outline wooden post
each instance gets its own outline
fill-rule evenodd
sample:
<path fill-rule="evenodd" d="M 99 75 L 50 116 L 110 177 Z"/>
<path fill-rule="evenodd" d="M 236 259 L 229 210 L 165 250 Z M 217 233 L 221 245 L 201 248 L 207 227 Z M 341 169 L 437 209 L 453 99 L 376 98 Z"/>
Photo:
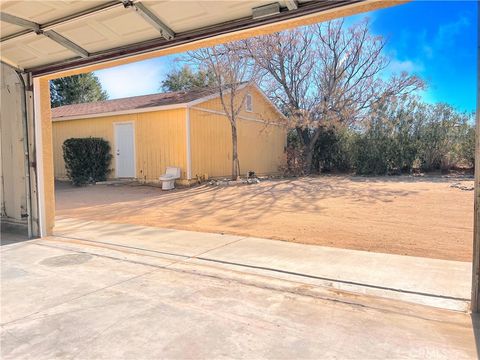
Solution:
<path fill-rule="evenodd" d="M 45 78 L 33 78 L 34 110 L 35 132 L 36 166 L 38 205 L 38 217 L 41 237 L 51 235 L 54 227 L 55 211 L 54 179 L 53 160 L 52 130 L 50 100 L 49 81 Z"/>
<path fill-rule="evenodd" d="M 476 127 L 475 131 L 476 135 L 475 160 L 475 168 L 474 213 L 473 254 L 472 285 L 471 310 L 474 314 L 480 312 L 480 286 L 479 282 L 480 276 L 480 199 L 480 94 L 479 90 L 480 82 L 480 61 L 479 56 L 480 46 L 477 41 L 477 100 L 476 123 Z M 478 7 L 478 13 L 480 16 L 480 7 Z M 480 27 L 477 32 L 480 36 Z"/>

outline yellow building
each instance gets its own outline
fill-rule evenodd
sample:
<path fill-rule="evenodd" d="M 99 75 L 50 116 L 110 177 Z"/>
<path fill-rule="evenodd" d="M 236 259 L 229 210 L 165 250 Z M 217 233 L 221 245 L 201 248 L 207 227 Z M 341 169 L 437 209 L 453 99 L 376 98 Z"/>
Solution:
<path fill-rule="evenodd" d="M 141 181 L 155 181 L 164 173 L 167 165 L 181 168 L 181 181 L 185 182 L 200 177 L 225 177 L 231 175 L 232 163 L 232 144 L 230 123 L 222 107 L 219 94 L 210 88 L 191 91 L 156 94 L 91 103 L 67 105 L 52 109 L 54 162 L 55 178 L 66 178 L 62 146 L 65 139 L 85 137 L 102 137 L 110 142 L 113 157 L 110 178 L 135 178 Z M 241 174 L 253 171 L 258 175 L 274 174 L 279 172 L 285 158 L 286 135 L 285 120 L 281 113 L 256 85 L 244 85 L 240 92 L 246 92 L 245 100 L 238 117 L 238 150 Z"/>

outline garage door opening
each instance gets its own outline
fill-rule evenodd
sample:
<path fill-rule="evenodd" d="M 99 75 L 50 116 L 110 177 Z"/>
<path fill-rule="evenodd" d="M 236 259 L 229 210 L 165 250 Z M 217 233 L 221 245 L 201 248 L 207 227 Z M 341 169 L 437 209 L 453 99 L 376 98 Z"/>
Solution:
<path fill-rule="evenodd" d="M 112 141 L 112 175 L 107 183 L 77 189 L 62 182 L 57 188 L 57 235 L 155 254 L 174 256 L 191 261 L 329 287 L 462 311 L 468 310 L 471 286 L 473 174 L 465 169 L 446 174 L 424 171 L 418 166 L 399 176 L 364 177 L 350 173 L 334 173 L 304 177 L 285 177 L 287 153 L 292 129 L 266 120 L 265 112 L 254 118 L 257 108 L 267 109 L 280 119 L 284 115 L 259 84 L 248 89 L 249 105 L 242 109 L 243 125 L 239 139 L 239 153 L 243 183 L 235 184 L 229 180 L 231 149 L 228 119 L 221 119 L 223 111 L 216 92 L 180 91 L 115 99 L 93 104 L 73 105 L 52 109 L 55 177 L 65 179 L 62 145 L 70 136 L 101 137 Z M 169 166 L 178 167 L 181 174 L 175 191 L 162 193 L 157 180 Z M 122 147 L 124 136 L 128 138 L 126 151 Z M 249 172 L 259 176 L 248 182 Z M 470 117 L 463 126 L 473 126 Z M 127 184 L 122 178 L 134 181 Z"/>
<path fill-rule="evenodd" d="M 100 210 L 104 212 L 94 215 L 95 219 L 77 218 L 88 222 L 98 230 L 108 228 L 112 233 L 116 231 L 105 225 L 96 225 L 91 222 L 101 221 L 116 223 L 125 223 L 125 221 L 111 221 L 113 219 L 132 219 L 149 218 L 146 214 L 151 209 L 155 209 L 156 201 L 158 206 L 151 215 L 153 222 L 141 224 L 141 226 L 162 224 L 162 228 L 180 228 L 205 231 L 216 234 L 229 233 L 240 238 L 233 238 L 228 243 L 219 243 L 205 250 L 209 253 L 215 251 L 217 247 L 240 246 L 254 238 L 273 238 L 288 241 L 280 242 L 278 246 L 288 245 L 288 250 L 284 250 L 286 258 L 272 258 L 270 250 L 266 250 L 260 257 L 270 262 L 279 261 L 279 268 L 267 264 L 242 262 L 238 263 L 229 259 L 219 257 L 214 259 L 203 257 L 209 261 L 227 265 L 248 267 L 256 271 L 265 270 L 295 276 L 303 276 L 324 282 L 334 282 L 346 287 L 351 286 L 359 286 L 363 289 L 368 288 L 395 293 L 404 293 L 415 297 L 426 295 L 432 298 L 462 303 L 466 303 L 469 278 L 454 282 L 462 289 L 456 294 L 436 292 L 440 289 L 426 290 L 425 286 L 435 283 L 432 279 L 421 275 L 416 283 L 422 287 L 408 289 L 400 283 L 395 283 L 394 278 L 398 278 L 397 274 L 405 269 L 412 269 L 411 263 L 403 264 L 403 253 L 413 257 L 421 254 L 408 250 L 408 241 L 404 240 L 397 243 L 388 243 L 389 235 L 385 236 L 391 229 L 391 220 L 385 218 L 385 211 L 390 211 L 396 215 L 403 211 L 411 217 L 411 222 L 394 224 L 397 228 L 395 235 L 408 235 L 407 227 L 417 236 L 422 230 L 422 225 L 418 223 L 420 218 L 430 223 L 436 235 L 428 234 L 429 238 L 442 238 L 442 229 L 447 228 L 452 229 L 448 221 L 428 218 L 441 209 L 436 200 L 450 195 L 457 208 L 448 210 L 454 212 L 459 209 L 459 213 L 454 214 L 447 220 L 452 220 L 458 216 L 462 225 L 455 227 L 454 232 L 460 233 L 472 231 L 462 226 L 468 222 L 461 214 L 463 207 L 468 208 L 468 194 L 459 192 L 454 194 L 450 191 L 457 191 L 455 187 L 449 188 L 451 180 L 423 179 L 419 181 L 395 181 L 391 179 L 365 183 L 365 178 L 333 176 L 330 177 L 312 177 L 300 179 L 268 179 L 268 183 L 262 182 L 237 189 L 228 187 L 222 188 L 222 182 L 215 181 L 211 184 L 176 191 L 168 194 L 161 194 L 157 199 L 154 194 L 157 189 L 138 186 L 133 186 L 128 190 L 123 189 L 124 184 L 108 184 L 78 189 L 74 188 L 65 190 L 70 200 L 74 199 L 74 193 L 78 191 L 79 201 L 75 211 L 84 215 L 91 210 Z M 86 9 L 76 9 L 79 13 L 67 15 L 54 21 L 22 22 L 19 17 L 11 16 L 1 18 L 13 26 L 9 33 L 2 41 L 8 42 L 19 37 L 35 36 L 34 32 L 43 36 L 39 37 L 51 46 L 46 50 L 58 57 L 48 62 L 44 62 L 42 56 L 35 55 L 26 60 L 11 55 L 15 61 L 10 61 L 20 71 L 25 70 L 35 78 L 26 87 L 40 96 L 35 103 L 36 132 L 41 132 L 42 136 L 37 136 L 35 140 L 40 155 L 35 166 L 38 170 L 38 184 L 40 188 L 38 206 L 41 210 L 37 219 L 38 226 L 43 229 L 42 235 L 49 235 L 54 223 L 53 198 L 54 198 L 52 177 L 54 173 L 50 143 L 52 135 L 51 128 L 55 131 L 56 121 L 50 122 L 50 109 L 45 95 L 48 91 L 48 81 L 59 76 L 76 74 L 111 66 L 101 62 L 113 59 L 116 65 L 132 61 L 198 48 L 199 44 L 186 44 L 191 41 L 203 41 L 202 46 L 214 44 L 206 41 L 211 31 L 224 37 L 219 42 L 249 37 L 263 33 L 267 33 L 296 25 L 287 23 L 296 16 L 307 16 L 301 24 L 305 25 L 352 13 L 372 9 L 374 2 L 361 2 L 353 4 L 345 4 L 345 12 L 339 11 L 332 15 L 334 7 L 342 6 L 342 3 L 335 3 L 333 8 L 325 8 L 324 19 L 311 15 L 319 11 L 320 3 L 288 2 L 280 4 L 278 12 L 261 15 L 267 9 L 255 10 L 254 15 L 236 23 L 238 31 L 247 31 L 254 26 L 270 26 L 276 15 L 286 23 L 277 27 L 266 29 L 245 36 L 230 36 L 232 22 L 217 24 L 213 28 L 206 26 L 197 31 L 183 29 L 177 22 L 178 30 L 173 31 L 157 16 L 142 5 L 126 2 L 122 4 L 102 4 L 96 8 Z M 94 17 L 108 17 L 132 7 L 136 10 L 127 16 L 143 14 L 142 19 L 147 19 L 146 23 L 154 26 L 145 31 L 145 38 L 139 39 L 135 38 L 132 44 L 114 43 L 108 51 L 88 44 L 83 37 L 76 40 L 88 50 L 62 35 L 71 31 L 75 32 L 77 15 L 90 19 Z M 166 140 L 174 138 L 182 139 L 185 143 L 178 147 L 178 141 L 165 151 L 179 157 L 183 163 L 177 167 L 181 169 L 183 180 L 190 185 L 197 181 L 201 182 L 214 177 L 214 170 L 218 164 L 208 164 L 206 171 L 204 166 L 196 168 L 195 156 L 212 161 L 215 147 L 220 145 L 214 141 L 207 142 L 214 150 L 202 155 L 200 151 L 193 151 L 196 139 L 192 137 L 193 131 L 200 133 L 201 125 L 195 130 L 195 122 L 190 115 L 196 111 L 218 116 L 218 109 L 193 109 L 188 106 L 197 100 L 205 101 L 205 98 L 194 98 L 180 104 L 183 105 L 178 123 L 182 125 L 174 130 L 177 137 L 167 136 Z M 371 276 L 372 283 L 358 281 L 336 273 L 334 266 L 327 262 L 326 271 L 333 271 L 329 274 L 310 274 L 304 269 L 286 269 L 283 264 L 290 255 L 299 252 L 299 257 L 303 259 L 312 248 L 302 246 L 312 246 L 310 229 L 315 229 L 315 245 L 325 246 L 323 256 L 337 259 L 337 264 L 349 264 L 347 252 L 329 253 L 332 242 L 340 244 L 345 251 L 365 251 L 353 254 L 360 256 L 356 261 L 359 265 L 356 269 L 365 269 L 365 277 Z M 127 141 L 129 149 L 134 148 L 134 162 L 127 149 L 127 163 L 120 161 L 121 166 L 116 165 L 116 171 L 120 171 L 119 178 L 129 177 L 135 168 L 136 179 L 146 182 L 151 178 L 156 179 L 161 176 L 166 166 L 149 167 L 136 161 L 140 152 L 139 132 L 136 124 L 133 129 L 135 139 Z M 431 248 L 436 258 L 431 267 L 441 269 L 432 276 L 445 279 L 445 271 L 450 275 L 457 272 L 462 274 L 470 271 L 469 263 L 459 253 L 451 269 L 438 261 L 453 261 L 446 258 L 450 244 L 445 243 L 437 248 L 426 240 L 422 250 L 425 255 Z M 57 229 L 61 229 L 63 219 L 66 228 L 75 231 L 83 228 L 87 231 L 87 223 L 81 222 L 76 225 L 69 220 L 68 206 L 62 205 L 62 189 L 58 189 L 58 214 Z M 387 280 L 383 279 L 388 285 L 375 283 L 377 274 L 372 274 L 372 267 L 364 264 L 380 264 L 384 266 L 395 263 L 394 258 L 401 263 L 400 268 L 394 268 Z M 351 214 L 355 213 L 355 206 L 373 204 L 367 215 L 371 215 L 367 222 L 364 217 L 357 217 L 355 225 L 344 226 L 345 221 L 353 220 Z M 427 210 L 427 214 L 408 209 L 406 203 L 401 202 L 406 199 L 418 205 L 424 202 L 432 206 L 433 211 Z M 274 136 L 267 142 L 270 149 L 279 147 L 283 143 Z M 157 164 L 161 161 L 148 155 L 151 150 L 144 149 L 145 156 L 143 161 Z M 212 214 L 214 220 L 206 221 L 206 216 L 196 210 L 203 207 Z M 418 275 L 425 269 L 425 264 L 431 262 L 421 258 L 416 263 L 419 267 Z M 124 156 L 123 148 L 117 147 L 117 142 L 113 140 L 115 153 L 111 156 Z M 63 119 L 69 126 L 86 114 L 76 114 L 77 118 Z M 273 154 L 273 151 L 262 152 L 253 152 L 252 161 L 261 161 L 254 154 Z M 131 122 L 131 108 L 120 122 Z M 160 135 L 160 133 L 149 132 L 147 126 L 142 137 Z M 114 125 L 107 125 L 113 139 L 117 132 Z M 332 229 L 338 233 L 328 238 L 325 229 Z M 369 251 L 383 251 L 382 260 Z M 109 200 L 107 193 L 111 189 L 119 189 Z M 245 259 L 251 260 L 256 254 L 251 254 L 249 246 Z M 200 258 L 201 253 L 189 254 L 181 256 Z M 131 231 L 142 233 L 155 230 L 149 229 L 140 230 L 136 228 Z M 245 131 L 244 135 L 247 140 L 252 137 L 252 132 Z M 246 228 L 254 229 L 257 225 L 258 232 L 245 232 Z M 428 194 L 423 199 L 421 192 L 428 187 Z M 249 124 L 258 122 L 256 118 L 246 120 Z M 179 102 L 172 104 L 164 104 L 158 106 L 178 106 Z M 294 200 L 283 196 L 284 194 L 295 195 Z M 219 203 L 211 207 L 209 203 L 219 199 Z M 238 249 L 236 255 L 240 259 L 243 250 Z M 119 31 L 118 24 L 112 23 L 111 27 Z M 279 215 L 276 220 L 264 216 Z M 53 156 L 61 159 L 61 155 L 54 151 Z M 453 288 L 445 283 L 440 288 Z M 367 241 L 369 234 L 377 238 Z M 385 232 L 375 231 L 382 226 Z M 268 164 L 278 159 L 267 159 Z M 18 26 L 26 29 L 16 32 Z M 91 116 L 88 121 L 93 120 L 99 116 Z M 322 221 L 317 223 L 318 212 Z M 330 215 L 329 211 L 336 213 L 337 217 Z M 136 247 L 129 244 L 122 244 L 121 246 Z M 166 249 L 153 249 L 160 253 Z M 261 171 L 251 171 L 261 176 Z M 192 204 L 197 207 L 192 209 L 187 206 Z M 195 224 L 203 226 L 198 228 L 192 228 Z M 130 56 L 128 60 L 120 59 L 125 56 Z M 155 37 L 147 32 L 155 31 Z M 161 35 L 161 41 L 157 39 L 159 31 Z M 158 141 L 163 147 L 166 141 Z M 363 7 L 355 10 L 353 5 Z M 253 95 L 253 108 L 255 109 L 255 99 Z M 142 190 L 147 194 L 142 199 Z M 293 261 L 294 265 L 298 266 L 299 261 Z M 180 47 L 172 50 L 171 45 Z M 450 192 L 443 192 L 448 186 Z M 300 223 L 293 221 L 296 216 Z M 157 40 L 147 40 L 151 36 Z M 58 46 L 62 47 L 62 52 L 58 51 Z M 240 212 L 241 216 L 237 216 L 235 211 Z M 248 187 L 257 189 L 247 191 Z M 280 250 L 272 253 L 281 254 Z M 341 267 L 342 272 L 348 267 Z M 383 275 L 389 271 L 381 271 Z M 188 205 L 181 202 L 189 201 Z M 168 110 L 178 110 L 176 107 Z M 152 144 L 157 139 L 151 139 Z M 168 163 L 173 162 L 168 157 Z M 298 225 L 303 222 L 308 225 Z M 104 39 L 103 46 L 108 39 Z M 87 129 L 85 125 L 80 129 Z M 332 190 L 326 192 L 327 187 Z M 225 223 L 228 227 L 224 230 Z M 320 259 L 319 254 L 315 259 Z M 242 8 L 239 12 L 246 10 Z M 462 275 L 458 277 L 465 279 Z M 174 252 L 175 256 L 180 255 Z"/>

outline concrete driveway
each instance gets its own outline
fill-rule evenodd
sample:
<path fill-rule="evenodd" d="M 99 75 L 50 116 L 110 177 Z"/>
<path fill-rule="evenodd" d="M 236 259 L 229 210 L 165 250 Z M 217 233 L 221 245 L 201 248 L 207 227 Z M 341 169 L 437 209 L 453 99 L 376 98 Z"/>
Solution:
<path fill-rule="evenodd" d="M 360 296 L 318 286 L 301 284 L 293 281 L 197 263 L 173 253 L 146 251 L 141 247 L 116 246 L 61 237 L 50 238 L 9 244 L 1 247 L 2 284 L 1 295 L 1 359 L 102 359 L 138 359 L 175 358 L 185 359 L 238 358 L 304 359 L 311 358 L 416 358 L 463 359 L 476 358 L 475 332 L 479 325 L 468 314 L 368 296 Z"/>
<path fill-rule="evenodd" d="M 175 258 L 180 264 L 184 263 L 214 266 L 219 269 L 236 271 L 245 274 L 253 274 L 295 282 L 301 284 L 362 294 L 461 311 L 468 311 L 471 288 L 471 263 L 344 249 L 225 234 L 198 232 L 97 221 L 57 217 L 54 234 L 66 241 L 111 248 L 122 252 L 139 253 L 149 257 Z"/>

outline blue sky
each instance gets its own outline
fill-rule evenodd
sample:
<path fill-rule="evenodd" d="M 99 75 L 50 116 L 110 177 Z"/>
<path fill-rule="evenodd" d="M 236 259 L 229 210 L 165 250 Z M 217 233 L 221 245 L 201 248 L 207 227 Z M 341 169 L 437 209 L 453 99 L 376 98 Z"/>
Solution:
<path fill-rule="evenodd" d="M 389 73 L 405 71 L 417 74 L 427 81 L 428 89 L 421 95 L 427 102 L 446 102 L 463 111 L 474 111 L 476 106 L 476 70 L 477 28 L 477 1 L 414 1 L 403 5 L 375 11 L 347 18 L 349 24 L 368 16 L 372 32 L 387 38 L 386 54 L 391 58 Z M 180 66 L 175 60 L 179 55 L 174 55 L 144 61 L 95 72 L 111 99 L 158 92 L 161 82 L 167 73 Z"/>

